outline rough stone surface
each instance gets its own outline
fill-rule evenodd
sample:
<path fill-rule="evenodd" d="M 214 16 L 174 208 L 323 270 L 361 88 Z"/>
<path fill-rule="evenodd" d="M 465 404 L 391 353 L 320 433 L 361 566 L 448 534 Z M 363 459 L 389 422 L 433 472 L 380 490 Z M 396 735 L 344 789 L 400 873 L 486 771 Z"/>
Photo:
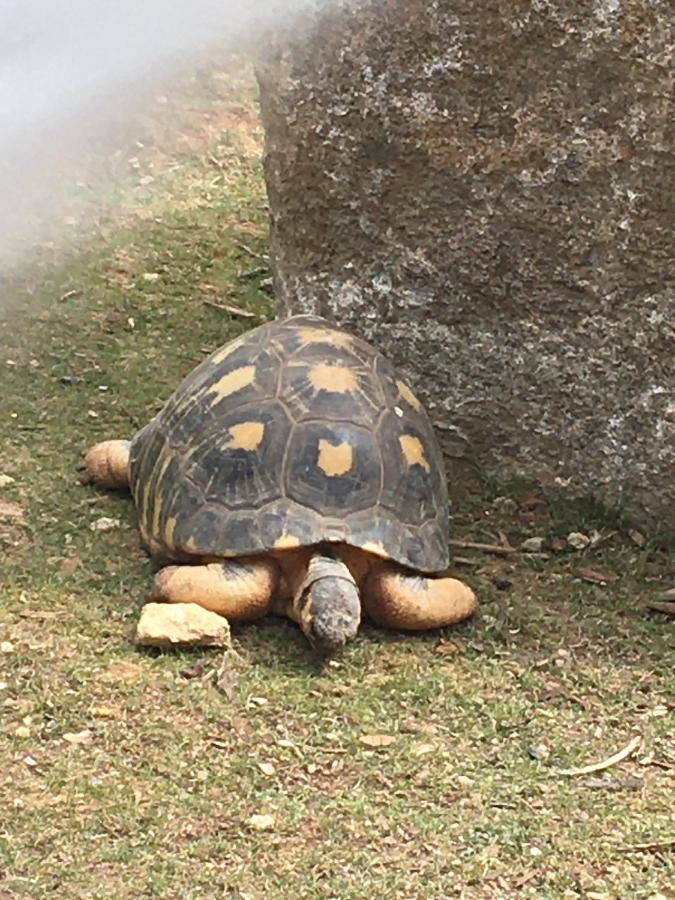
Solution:
<path fill-rule="evenodd" d="M 526 476 L 569 497 L 592 497 L 645 523 L 675 530 L 675 294 L 673 290 L 673 200 L 672 7 L 664 0 L 607 0 L 573 3 L 551 0 L 447 0 L 334 3 L 273 43 L 259 67 L 276 287 L 283 312 L 314 311 L 326 315 L 374 342 L 406 372 L 432 413 L 450 462 L 451 483 L 476 466 L 483 476 Z"/>
<path fill-rule="evenodd" d="M 227 620 L 221 616 L 192 603 L 177 603 L 173 604 L 149 603 L 143 607 L 137 627 L 136 641 L 139 645 L 160 647 L 173 646 L 208 646 L 227 647 L 231 646 L 230 628 Z"/>

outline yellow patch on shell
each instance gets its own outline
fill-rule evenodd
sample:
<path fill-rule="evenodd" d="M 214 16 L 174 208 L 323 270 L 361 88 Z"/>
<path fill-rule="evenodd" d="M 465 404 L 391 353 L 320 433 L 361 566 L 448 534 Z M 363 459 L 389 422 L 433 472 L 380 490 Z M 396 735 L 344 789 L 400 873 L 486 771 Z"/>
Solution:
<path fill-rule="evenodd" d="M 225 397 L 229 396 L 252 384 L 254 380 L 256 371 L 254 366 L 245 366 L 233 370 L 229 372 L 208 388 L 208 395 L 214 397 L 214 403 Z"/>
<path fill-rule="evenodd" d="M 353 465 L 353 448 L 348 442 L 342 442 L 336 445 L 323 438 L 319 440 L 318 448 L 319 452 L 317 463 L 318 467 L 327 475 L 331 477 L 341 476 L 350 471 Z"/>
<path fill-rule="evenodd" d="M 149 551 L 152 556 L 158 556 L 161 552 L 162 548 L 159 542 L 154 538 L 150 536 L 147 541 L 147 546 Z"/>
<path fill-rule="evenodd" d="M 352 343 L 352 339 L 350 335 L 342 332 L 320 327 L 304 327 L 299 329 L 297 333 L 299 338 L 303 345 L 315 343 L 323 343 L 337 348 L 346 349 L 351 347 Z"/>
<path fill-rule="evenodd" d="M 379 557 L 388 559 L 389 555 L 383 545 L 379 542 L 368 541 L 361 546 L 361 550 L 365 552 L 370 553 Z"/>
<path fill-rule="evenodd" d="M 323 390 L 335 393 L 347 393 L 356 390 L 358 386 L 358 378 L 356 373 L 349 368 L 321 363 L 309 369 L 308 378 L 313 388 L 318 391 Z"/>
<path fill-rule="evenodd" d="M 223 446 L 227 448 L 240 449 L 247 451 L 254 451 L 259 447 L 263 440 L 265 428 L 264 424 L 260 422 L 252 421 L 234 425 L 229 428 L 230 438 Z"/>
<path fill-rule="evenodd" d="M 292 534 L 284 533 L 274 542 L 274 549 L 282 550 L 285 549 L 293 549 L 301 546 L 301 542 L 299 538 Z"/>
<path fill-rule="evenodd" d="M 164 527 L 164 541 L 169 548 L 173 548 L 173 538 L 177 521 L 175 516 L 170 516 L 167 520 Z"/>
<path fill-rule="evenodd" d="M 189 554 L 198 554 L 199 552 L 198 548 L 193 538 L 191 536 L 184 544 L 181 549 L 185 552 Z"/>
<path fill-rule="evenodd" d="M 402 380 L 397 380 L 396 383 L 400 396 L 411 406 L 417 411 L 421 410 L 422 406 L 420 402 L 409 387 Z"/>
<path fill-rule="evenodd" d="M 240 338 L 229 343 L 212 354 L 210 359 L 213 364 L 219 364 L 232 354 L 236 350 L 244 344 L 244 339 Z"/>
<path fill-rule="evenodd" d="M 423 443 L 416 436 L 405 434 L 398 437 L 402 452 L 408 466 L 419 465 L 428 472 L 430 471 L 430 465 L 425 455 Z"/>
<path fill-rule="evenodd" d="M 151 535 L 158 535 L 159 531 L 159 527 L 163 504 L 162 480 L 166 470 L 172 458 L 165 454 L 163 449 L 162 454 L 164 457 L 157 475 L 154 481 L 154 504 L 151 528 Z"/>

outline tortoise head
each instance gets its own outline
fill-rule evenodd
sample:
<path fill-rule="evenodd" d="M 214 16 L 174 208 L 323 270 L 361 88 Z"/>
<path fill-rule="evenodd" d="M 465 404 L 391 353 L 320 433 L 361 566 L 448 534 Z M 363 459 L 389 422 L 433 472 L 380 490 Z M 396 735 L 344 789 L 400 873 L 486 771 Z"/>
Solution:
<path fill-rule="evenodd" d="M 341 560 L 332 556 L 328 549 L 314 555 L 310 561 L 307 575 L 296 597 L 295 603 L 300 624 L 310 642 L 322 656 L 329 657 L 337 655 L 344 647 L 347 642 L 356 636 L 361 618 L 361 605 L 357 586 L 349 570 Z"/>

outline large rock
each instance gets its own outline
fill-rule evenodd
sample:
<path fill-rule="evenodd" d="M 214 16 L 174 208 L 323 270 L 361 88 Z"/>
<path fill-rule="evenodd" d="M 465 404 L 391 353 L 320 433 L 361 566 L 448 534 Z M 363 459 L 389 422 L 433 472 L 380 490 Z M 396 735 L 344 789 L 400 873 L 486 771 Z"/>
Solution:
<path fill-rule="evenodd" d="M 636 520 L 675 529 L 675 456 L 673 240 L 672 7 L 664 0 L 599 0 L 584 2 L 466 0 L 334 3 L 277 39 L 259 67 L 276 287 L 283 312 L 319 311 L 373 341 L 409 374 L 439 428 L 455 479 L 468 466 L 500 479 L 522 474 L 571 497 L 594 497 L 609 507 L 623 508 Z"/>

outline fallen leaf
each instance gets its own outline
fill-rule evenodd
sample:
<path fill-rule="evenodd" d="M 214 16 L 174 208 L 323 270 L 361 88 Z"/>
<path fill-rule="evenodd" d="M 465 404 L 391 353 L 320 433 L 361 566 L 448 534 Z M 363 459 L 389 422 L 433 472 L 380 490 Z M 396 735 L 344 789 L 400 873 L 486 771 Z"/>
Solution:
<path fill-rule="evenodd" d="M 544 541 L 543 537 L 536 536 L 524 540 L 520 545 L 520 549 L 527 552 L 542 552 Z"/>
<path fill-rule="evenodd" d="M 567 535 L 567 544 L 574 549 L 580 551 L 587 548 L 590 543 L 590 538 L 586 535 L 580 532 L 572 532 Z"/>
<path fill-rule="evenodd" d="M 205 657 L 201 657 L 191 664 L 180 669 L 180 675 L 187 679 L 191 679 L 204 676 L 206 670 L 209 664 L 209 660 Z"/>
<path fill-rule="evenodd" d="M 59 572 L 61 575 L 68 576 L 72 575 L 78 567 L 82 564 L 82 560 L 77 556 L 73 556 L 64 559 L 59 568 Z"/>
<path fill-rule="evenodd" d="M 20 725 L 15 729 L 14 734 L 16 737 L 24 739 L 30 737 L 31 731 L 30 733 L 30 728 L 25 725 Z"/>
<path fill-rule="evenodd" d="M 629 535 L 630 539 L 639 547 L 644 547 L 646 540 L 645 535 L 641 532 L 637 530 L 630 530 Z"/>
<path fill-rule="evenodd" d="M 89 729 L 85 729 L 76 733 L 63 733 L 63 740 L 74 745 L 82 745 L 90 743 L 93 737 L 92 733 Z"/>
<path fill-rule="evenodd" d="M 116 709 L 106 706 L 94 706 L 91 710 L 92 716 L 96 718 L 116 718 L 118 714 Z"/>
<path fill-rule="evenodd" d="M 14 478 L 8 475 L 0 473 L 0 488 L 3 488 L 15 482 Z"/>
<path fill-rule="evenodd" d="M 602 570 L 588 567 L 579 569 L 574 573 L 577 577 L 585 581 L 603 586 L 611 582 L 618 580 L 619 576 L 614 572 L 607 570 Z"/>
<path fill-rule="evenodd" d="M 114 529 L 120 527 L 121 523 L 118 518 L 102 517 L 90 524 L 90 530 L 97 532 L 106 532 Z"/>
<path fill-rule="evenodd" d="M 252 814 L 248 821 L 249 828 L 259 831 L 272 830 L 275 825 L 275 816 L 268 814 Z"/>
<path fill-rule="evenodd" d="M 268 704 L 268 699 L 264 697 L 253 696 L 249 698 L 250 704 L 257 706 L 263 706 Z"/>
<path fill-rule="evenodd" d="M 396 740 L 395 736 L 383 734 L 374 734 L 372 735 L 361 735 L 359 739 L 363 745 L 373 748 L 380 748 L 387 747 L 394 743 Z"/>
<path fill-rule="evenodd" d="M 456 642 L 450 641 L 440 641 L 434 649 L 434 652 L 443 655 L 455 655 L 461 650 L 460 646 Z"/>
<path fill-rule="evenodd" d="M 18 503 L 0 498 L 0 518 L 7 518 L 24 519 L 24 510 Z"/>
<path fill-rule="evenodd" d="M 137 681 L 141 676 L 144 668 L 138 663 L 132 661 L 122 660 L 110 664 L 107 669 L 100 671 L 98 675 L 99 680 L 108 683 L 128 683 Z"/>
<path fill-rule="evenodd" d="M 644 600 L 641 605 L 645 608 L 671 616 L 675 616 L 675 601 Z"/>
<path fill-rule="evenodd" d="M 420 756 L 427 755 L 434 752 L 436 748 L 433 744 L 424 743 L 426 744 L 419 744 L 413 748 L 413 754 L 418 757 Z"/>
<path fill-rule="evenodd" d="M 532 759 L 541 761 L 550 758 L 550 747 L 544 743 L 539 743 L 528 746 L 527 750 L 528 754 Z"/>
<path fill-rule="evenodd" d="M 237 685 L 240 679 L 240 672 L 222 665 L 216 673 L 215 687 L 230 700 L 234 698 Z"/>

